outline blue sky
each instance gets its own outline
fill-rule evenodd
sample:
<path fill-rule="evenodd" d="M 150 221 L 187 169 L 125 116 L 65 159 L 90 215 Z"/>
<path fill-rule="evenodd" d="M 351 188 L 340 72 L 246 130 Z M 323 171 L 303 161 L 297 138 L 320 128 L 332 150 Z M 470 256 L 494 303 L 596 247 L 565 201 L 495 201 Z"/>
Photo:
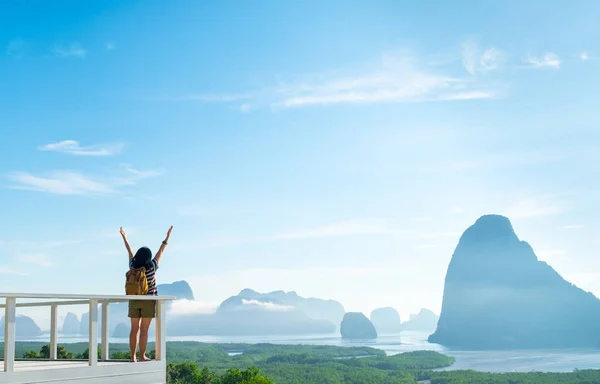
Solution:
<path fill-rule="evenodd" d="M 516 2 L 266 1 L 255 2 L 67 1 L 6 1 L 0 14 L 0 222 L 0 291 L 121 293 L 127 258 L 117 231 L 124 226 L 134 247 L 146 245 L 156 250 L 170 224 L 175 227 L 159 273 L 160 282 L 188 279 L 202 305 L 211 305 L 247 287 L 262 291 L 295 289 L 300 295 L 339 299 L 347 309 L 368 312 L 377 306 L 395 306 L 405 318 L 423 306 L 439 312 L 446 268 L 460 233 L 483 213 L 508 214 L 519 236 L 530 242 L 540 257 L 573 282 L 600 295 L 598 179 L 599 143 L 600 27 L 594 18 L 600 11 L 597 1 L 549 6 L 543 1 Z"/>

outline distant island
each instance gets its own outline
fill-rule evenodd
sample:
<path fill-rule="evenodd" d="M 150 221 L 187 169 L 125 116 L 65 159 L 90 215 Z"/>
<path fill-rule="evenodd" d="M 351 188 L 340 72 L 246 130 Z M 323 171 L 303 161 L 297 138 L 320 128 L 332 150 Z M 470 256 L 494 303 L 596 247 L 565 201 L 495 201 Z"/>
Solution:
<path fill-rule="evenodd" d="M 355 340 L 364 339 L 362 340 L 371 339 L 377 339 L 378 335 L 373 323 L 362 313 L 358 312 L 347 312 L 344 316 L 340 326 L 340 333 L 343 339 Z"/>
<path fill-rule="evenodd" d="M 244 289 L 238 295 L 230 297 L 222 302 L 214 314 L 193 314 L 171 317 L 168 324 L 169 335 L 179 336 L 188 335 L 270 335 L 329 334 L 334 332 L 345 312 L 343 306 L 337 301 L 312 298 L 304 298 L 293 292 L 276 291 L 268 293 L 259 293 L 250 289 Z"/>
<path fill-rule="evenodd" d="M 378 334 L 391 333 L 395 333 L 401 331 L 401 321 L 400 316 L 397 310 L 391 307 L 386 307 L 382 308 L 378 308 L 372 311 L 370 316 L 370 320 L 374 326 Z"/>
<path fill-rule="evenodd" d="M 17 315 L 15 321 L 15 331 L 16 337 L 36 337 L 42 335 L 43 333 L 38 325 L 34 321 L 33 319 L 27 316 Z M 4 337 L 5 327 L 5 318 L 1 316 L 0 321 L 0 336 Z"/>
<path fill-rule="evenodd" d="M 431 332 L 435 331 L 438 323 L 439 317 L 435 313 L 428 309 L 423 308 L 416 314 L 411 314 L 408 321 L 401 323 L 401 331 L 414 331 Z"/>
<path fill-rule="evenodd" d="M 429 341 L 454 348 L 486 349 L 599 347 L 600 343 L 600 301 L 593 294 L 586 292 L 565 280 L 550 266 L 537 258 L 531 246 L 517 237 L 508 218 L 497 215 L 484 215 L 463 233 L 449 263 L 445 281 L 442 309 L 436 331 L 429 336 Z"/>
<path fill-rule="evenodd" d="M 167 324 L 167 334 L 174 336 L 201 336 L 205 335 L 224 336 L 272 335 L 330 334 L 335 332 L 345 312 L 344 307 L 338 301 L 303 297 L 294 292 L 275 291 L 267 293 L 260 293 L 250 289 L 244 289 L 236 295 L 229 297 L 221 303 L 214 313 L 204 314 L 197 313 L 183 314 L 170 314 Z M 110 304 L 109 321 L 110 334 L 114 337 L 128 337 L 127 303 Z M 159 294 L 173 296 L 180 300 L 194 300 L 193 290 L 185 280 L 172 283 L 158 285 Z M 87 335 L 89 327 L 89 314 L 84 312 L 79 323 L 78 334 Z M 72 331 L 76 324 L 72 316 L 67 315 L 63 329 Z M 154 333 L 155 325 L 153 321 L 149 332 Z"/>

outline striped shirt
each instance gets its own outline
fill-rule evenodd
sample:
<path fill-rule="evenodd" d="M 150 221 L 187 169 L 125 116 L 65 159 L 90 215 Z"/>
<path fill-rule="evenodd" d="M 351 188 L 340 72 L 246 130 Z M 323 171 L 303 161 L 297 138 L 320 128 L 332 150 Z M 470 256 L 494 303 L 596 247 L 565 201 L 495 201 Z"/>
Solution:
<path fill-rule="evenodd" d="M 147 295 L 151 295 L 156 296 L 158 295 L 158 291 L 157 291 L 155 274 L 159 266 L 158 261 L 154 257 L 150 263 L 150 267 L 146 267 L 146 276 L 148 283 L 148 291 Z M 134 268 L 133 263 L 134 259 L 130 259 L 129 264 L 129 268 Z"/>

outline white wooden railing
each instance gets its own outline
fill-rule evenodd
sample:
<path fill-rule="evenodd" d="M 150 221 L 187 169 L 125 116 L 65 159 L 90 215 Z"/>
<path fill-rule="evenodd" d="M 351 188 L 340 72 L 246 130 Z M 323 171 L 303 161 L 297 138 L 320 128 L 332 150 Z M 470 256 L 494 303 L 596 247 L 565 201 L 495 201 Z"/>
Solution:
<path fill-rule="evenodd" d="M 162 296 L 90 295 L 74 294 L 76 295 L 54 294 L 6 293 L 0 293 L 0 299 L 5 298 L 5 304 L 0 304 L 0 308 L 4 308 L 5 325 L 4 334 L 4 372 L 14 372 L 16 331 L 15 333 L 16 308 L 49 306 L 51 315 L 50 320 L 50 360 L 57 360 L 58 330 L 58 307 L 68 305 L 89 305 L 89 366 L 97 366 L 98 362 L 98 306 L 102 305 L 101 338 L 101 361 L 109 360 L 109 303 L 126 302 L 133 300 L 153 300 L 157 301 L 156 322 L 156 340 L 155 344 L 156 360 L 166 361 L 166 301 L 175 299 L 174 297 Z M 52 300 L 54 301 L 29 302 L 16 302 L 21 299 Z"/>

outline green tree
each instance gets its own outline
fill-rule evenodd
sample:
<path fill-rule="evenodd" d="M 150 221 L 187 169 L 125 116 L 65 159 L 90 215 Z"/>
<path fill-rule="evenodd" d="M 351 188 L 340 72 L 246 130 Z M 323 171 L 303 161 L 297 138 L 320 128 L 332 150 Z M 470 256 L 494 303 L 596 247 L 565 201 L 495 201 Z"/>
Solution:
<path fill-rule="evenodd" d="M 180 363 L 167 363 L 167 384 L 193 384 L 200 383 L 201 372 L 198 365 L 192 362 L 184 362 Z M 204 381 L 208 384 L 212 384 L 212 381 Z"/>
<path fill-rule="evenodd" d="M 41 348 L 39 353 L 34 351 L 29 351 L 23 354 L 23 358 L 32 359 L 50 359 L 50 345 L 43 345 Z M 64 346 L 60 345 L 57 348 L 57 359 L 74 359 L 74 355 L 70 352 L 68 352 Z"/>
<path fill-rule="evenodd" d="M 64 346 L 60 345 L 58 346 L 57 347 L 57 359 L 74 359 L 74 355 L 70 352 L 68 352 Z M 40 351 L 40 354 L 41 358 L 49 359 L 50 357 L 50 346 L 48 345 L 43 345 Z"/>
<path fill-rule="evenodd" d="M 234 368 L 228 370 L 225 375 L 220 378 L 218 382 L 220 384 L 273 384 L 273 382 L 266 377 L 262 375 L 257 367 L 252 367 L 242 371 L 242 370 Z"/>
<path fill-rule="evenodd" d="M 39 353 L 34 351 L 27 351 L 23 356 L 23 358 L 28 359 L 40 359 L 41 357 Z"/>
<path fill-rule="evenodd" d="M 78 354 L 77 355 L 77 359 L 88 360 L 89 358 L 89 348 L 86 348 L 84 351 Z M 98 359 L 101 359 L 101 347 L 99 346 L 97 350 L 97 353 Z"/>

